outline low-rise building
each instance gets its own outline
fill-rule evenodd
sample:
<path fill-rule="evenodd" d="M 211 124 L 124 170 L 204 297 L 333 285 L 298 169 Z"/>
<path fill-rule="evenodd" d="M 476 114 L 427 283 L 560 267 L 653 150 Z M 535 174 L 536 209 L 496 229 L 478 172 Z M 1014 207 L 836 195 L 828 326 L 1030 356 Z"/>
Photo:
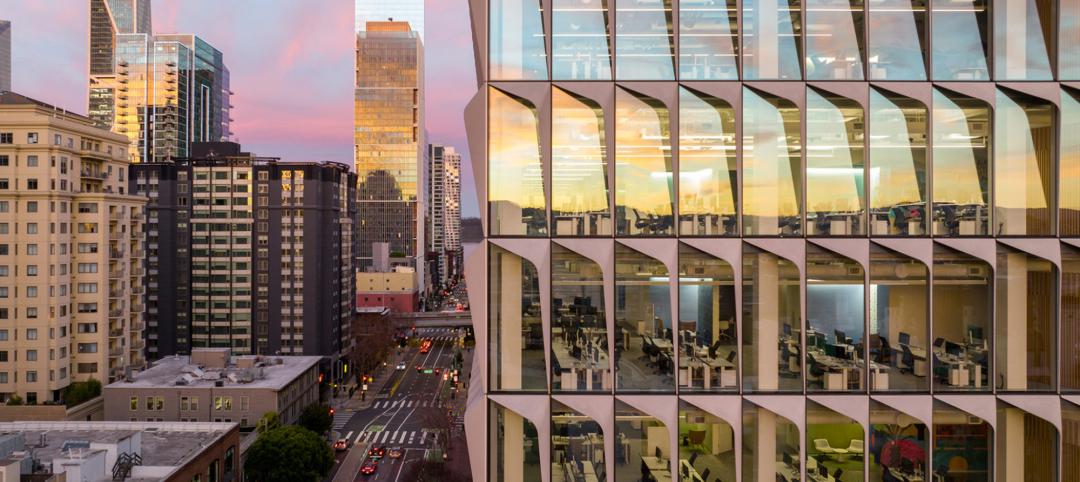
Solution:
<path fill-rule="evenodd" d="M 305 407 L 319 402 L 319 356 L 232 356 L 228 349 L 195 349 L 190 356 L 170 356 L 157 361 L 149 368 L 129 378 L 106 386 L 104 390 L 106 421 L 238 422 L 244 428 L 255 426 L 264 414 L 271 411 L 278 412 L 282 424 L 294 424 Z"/>
<path fill-rule="evenodd" d="M 395 312 L 411 312 L 416 311 L 419 297 L 415 270 L 410 267 L 398 266 L 387 272 L 361 272 L 357 274 L 357 288 L 356 307 L 388 307 Z"/>

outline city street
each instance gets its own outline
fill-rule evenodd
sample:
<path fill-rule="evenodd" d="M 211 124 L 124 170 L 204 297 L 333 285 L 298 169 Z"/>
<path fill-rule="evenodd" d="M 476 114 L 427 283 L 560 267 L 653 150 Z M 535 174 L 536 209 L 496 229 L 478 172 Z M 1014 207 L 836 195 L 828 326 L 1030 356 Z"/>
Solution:
<path fill-rule="evenodd" d="M 391 360 L 389 368 L 394 370 L 384 385 L 374 394 L 369 393 L 366 401 L 359 403 L 360 410 L 339 409 L 335 416 L 333 430 L 349 442 L 350 450 L 336 454 L 336 463 L 330 479 L 336 482 L 359 480 L 372 481 L 414 481 L 418 464 L 442 436 L 434 432 L 449 429 L 448 410 L 454 410 L 453 417 L 460 419 L 464 404 L 463 397 L 451 398 L 452 377 L 444 381 L 444 376 L 451 367 L 455 351 L 460 344 L 457 330 L 452 328 L 418 328 L 416 338 L 433 342 L 427 354 L 413 346 L 402 348 L 396 360 Z M 373 446 L 388 449 L 400 447 L 402 458 L 391 458 L 389 453 L 380 461 L 376 473 L 368 476 L 359 475 L 360 468 L 367 459 L 367 452 Z M 405 364 L 403 371 L 395 369 L 399 361 Z M 359 393 L 348 405 L 357 406 Z M 437 452 L 430 456 L 441 458 Z"/>

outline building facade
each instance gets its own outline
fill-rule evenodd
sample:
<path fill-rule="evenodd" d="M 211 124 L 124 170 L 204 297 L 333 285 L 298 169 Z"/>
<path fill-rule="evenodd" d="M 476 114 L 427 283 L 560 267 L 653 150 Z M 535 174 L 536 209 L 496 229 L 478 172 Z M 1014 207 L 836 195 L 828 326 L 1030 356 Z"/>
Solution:
<path fill-rule="evenodd" d="M 470 248 L 466 268 L 477 346 L 465 424 L 475 480 L 737 480 L 763 482 L 806 480 L 1080 480 L 1080 314 L 1080 6 L 1019 0 L 949 2 L 705 1 L 540 2 L 533 0 L 470 0 L 480 90 L 465 112 L 486 240 Z"/>
<path fill-rule="evenodd" d="M 145 366 L 143 333 L 144 281 L 142 262 L 144 200 L 126 192 L 128 138 L 97 128 L 93 121 L 12 92 L 0 93 L 0 325 L 0 395 L 5 401 L 14 396 L 36 403 L 61 401 L 63 389 L 72 383 L 95 379 L 104 383 L 123 375 L 126 369 Z"/>
<path fill-rule="evenodd" d="M 242 152 L 235 143 L 195 144 L 194 157 L 173 162 L 140 164 L 133 167 L 130 190 L 148 199 L 148 353 L 151 359 L 190 352 L 194 347 L 228 348 L 238 354 L 287 354 L 333 356 L 349 349 L 348 329 L 356 286 L 352 265 L 355 234 L 355 177 L 345 166 L 333 163 L 283 163 Z"/>
<path fill-rule="evenodd" d="M 413 31 L 417 33 L 422 42 L 424 38 L 425 13 L 423 0 L 356 0 L 355 6 L 356 16 L 356 32 L 366 31 L 368 22 L 395 21 L 408 23 Z"/>
<path fill-rule="evenodd" d="M 396 267 L 392 271 L 380 272 L 357 272 L 357 283 L 356 304 L 357 308 L 387 307 L 396 313 L 409 313 L 419 310 L 419 289 L 415 271 L 408 267 Z"/>
<path fill-rule="evenodd" d="M 12 90 L 12 27 L 10 21 L 0 20 L 0 92 Z"/>
<path fill-rule="evenodd" d="M 369 270 L 373 263 L 373 243 L 390 242 L 391 257 L 398 263 L 416 268 L 419 279 L 423 280 L 423 157 L 425 146 L 423 125 L 423 52 L 420 37 L 407 22 L 370 21 L 357 36 L 356 55 L 355 127 L 356 169 L 359 181 L 357 198 L 360 206 L 359 270 Z"/>
<path fill-rule="evenodd" d="M 432 286 L 443 286 L 458 273 L 461 244 L 461 192 L 460 179 L 461 157 L 453 147 L 430 144 L 427 151 L 426 162 L 426 214 L 425 218 L 428 266 L 433 270 L 429 274 Z"/>

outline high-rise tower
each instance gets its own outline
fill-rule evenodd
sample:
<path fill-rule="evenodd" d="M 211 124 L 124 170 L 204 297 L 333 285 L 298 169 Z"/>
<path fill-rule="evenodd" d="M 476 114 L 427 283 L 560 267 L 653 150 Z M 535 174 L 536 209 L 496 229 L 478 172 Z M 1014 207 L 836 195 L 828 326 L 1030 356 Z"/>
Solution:
<path fill-rule="evenodd" d="M 12 34 L 10 21 L 0 20 L 0 92 L 6 91 L 10 91 L 12 87 L 12 55 L 11 44 Z"/>

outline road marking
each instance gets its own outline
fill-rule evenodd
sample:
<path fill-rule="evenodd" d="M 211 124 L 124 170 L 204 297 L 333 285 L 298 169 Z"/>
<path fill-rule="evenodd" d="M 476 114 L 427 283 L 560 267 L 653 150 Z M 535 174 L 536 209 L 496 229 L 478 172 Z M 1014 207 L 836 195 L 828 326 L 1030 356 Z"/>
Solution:
<path fill-rule="evenodd" d="M 348 439 L 350 439 L 353 433 L 353 431 L 349 431 L 343 438 L 347 440 Z"/>

